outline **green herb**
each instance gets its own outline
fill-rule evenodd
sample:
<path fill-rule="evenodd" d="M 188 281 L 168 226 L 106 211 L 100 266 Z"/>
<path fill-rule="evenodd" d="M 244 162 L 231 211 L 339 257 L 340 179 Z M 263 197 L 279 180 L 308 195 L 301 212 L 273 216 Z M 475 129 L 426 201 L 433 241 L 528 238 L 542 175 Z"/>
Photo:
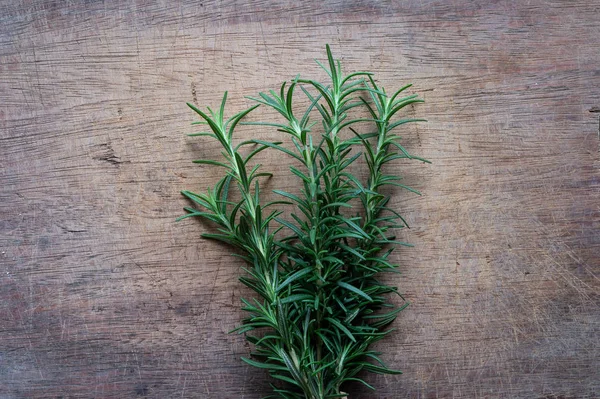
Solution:
<path fill-rule="evenodd" d="M 266 369 L 275 380 L 270 398 L 343 398 L 342 385 L 349 381 L 357 381 L 372 389 L 359 375 L 360 371 L 394 374 L 401 373 L 386 367 L 370 346 L 393 330 L 385 329 L 408 304 L 395 288 L 378 280 L 379 272 L 394 271 L 398 267 L 389 261 L 394 244 L 407 245 L 390 234 L 390 229 L 408 227 L 406 221 L 396 212 L 388 207 L 390 197 L 381 191 L 384 186 L 396 186 L 416 192 L 400 183 L 400 177 L 384 173 L 384 166 L 395 159 L 424 159 L 413 156 L 399 144 L 400 137 L 393 132 L 403 124 L 420 120 L 395 118 L 404 107 L 422 101 L 415 95 L 403 96 L 408 84 L 390 95 L 375 83 L 372 72 L 358 72 L 344 75 L 339 61 L 335 61 L 327 45 L 327 67 L 316 61 L 329 75 L 331 82 L 327 84 L 299 77 L 282 84 L 278 92 L 261 93 L 251 100 L 259 103 L 225 120 L 226 92 L 217 111 L 205 112 L 187 103 L 202 119 L 194 124 L 206 125 L 209 129 L 191 136 L 207 136 L 221 142 L 224 160 L 199 160 L 194 162 L 224 167 L 226 175 L 204 195 L 183 190 L 183 194 L 202 209 L 186 207 L 187 214 L 181 218 L 198 216 L 215 223 L 218 230 L 202 237 L 220 240 L 237 248 L 248 265 L 240 281 L 258 294 L 257 298 L 242 300 L 249 315 L 235 331 L 244 333 L 255 349 L 250 358 L 242 358 L 247 364 Z M 300 195 L 275 189 L 281 200 L 263 204 L 258 179 L 272 175 L 260 171 L 260 165 L 250 166 L 252 158 L 265 149 L 276 150 L 290 157 L 294 165 L 289 167 L 302 187 Z M 272 108 L 283 117 L 281 122 L 245 122 L 249 125 L 276 128 L 287 135 L 288 144 L 251 139 L 234 144 L 235 129 L 244 117 L 260 105 Z M 349 168 L 362 154 L 368 167 L 368 180 L 363 183 Z M 307 106 L 301 114 L 295 109 L 294 96 L 300 92 L 307 97 Z M 290 219 L 284 219 L 276 206 L 293 204 L 295 210 Z M 358 107 L 366 109 L 369 117 L 352 119 L 350 113 Z M 360 133 L 353 128 L 358 123 L 369 123 L 373 132 Z M 386 294 L 397 294 L 404 302 L 394 307 Z M 229 193 L 232 187 L 239 191 L 241 199 L 232 203 Z M 315 115 L 320 118 L 319 134 L 309 119 Z"/>

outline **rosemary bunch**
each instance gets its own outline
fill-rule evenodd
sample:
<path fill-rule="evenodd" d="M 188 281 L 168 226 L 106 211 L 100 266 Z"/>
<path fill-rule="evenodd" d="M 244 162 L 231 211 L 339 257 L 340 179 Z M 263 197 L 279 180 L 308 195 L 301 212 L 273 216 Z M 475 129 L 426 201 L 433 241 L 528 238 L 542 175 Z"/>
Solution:
<path fill-rule="evenodd" d="M 223 160 L 198 160 L 193 162 L 223 167 L 226 173 L 214 188 L 199 194 L 187 191 L 181 193 L 202 208 L 185 207 L 187 214 L 181 218 L 199 216 L 217 224 L 216 233 L 204 233 L 203 237 L 220 240 L 237 248 L 248 265 L 240 281 L 258 294 L 256 298 L 242 300 L 249 315 L 235 331 L 244 333 L 255 349 L 251 358 L 241 358 L 248 364 L 265 369 L 279 382 L 272 384 L 273 393 L 269 398 L 301 398 L 318 399 L 347 397 L 340 387 L 347 381 L 357 381 L 375 389 L 357 375 L 362 371 L 395 374 L 401 373 L 386 367 L 370 346 L 392 330 L 385 329 L 408 304 L 395 288 L 378 280 L 379 273 L 397 269 L 389 260 L 394 244 L 407 245 L 388 233 L 390 229 L 408 227 L 406 221 L 388 205 L 390 197 L 380 190 L 389 184 L 417 192 L 399 182 L 399 177 L 384 173 L 384 166 L 395 159 L 423 159 L 411 155 L 399 143 L 400 137 L 392 131 L 416 119 L 395 119 L 396 115 L 407 105 L 423 101 L 415 95 L 403 96 L 408 84 L 389 96 L 377 85 L 370 72 L 343 74 L 340 62 L 335 61 L 327 45 L 328 66 L 316 62 L 329 74 L 329 84 L 298 77 L 282 84 L 278 92 L 261 93 L 253 99 L 257 104 L 225 120 L 226 92 L 218 110 L 205 112 L 187 103 L 202 119 L 194 124 L 206 125 L 208 129 L 190 136 L 207 136 L 221 143 Z M 286 154 L 294 164 L 290 169 L 302 187 L 299 195 L 275 189 L 281 200 L 263 203 L 258 178 L 272 176 L 260 170 L 260 165 L 250 166 L 251 159 L 266 148 Z M 273 108 L 282 118 L 275 122 L 241 122 L 246 124 L 275 128 L 286 134 L 288 145 L 254 139 L 234 143 L 234 131 L 243 118 L 260 105 Z M 362 154 L 369 169 L 368 180 L 363 182 L 348 169 Z M 293 100 L 299 89 L 308 100 L 308 104 L 301 113 Z M 352 118 L 349 113 L 359 106 L 368 111 L 369 118 Z M 290 220 L 281 218 L 280 205 L 294 205 Z M 373 132 L 359 133 L 352 126 L 362 122 L 371 124 Z M 394 307 L 386 294 L 398 294 L 404 303 Z M 240 191 L 240 201 L 231 201 L 229 193 L 232 187 Z M 309 117 L 316 114 L 322 122 L 318 132 Z"/>

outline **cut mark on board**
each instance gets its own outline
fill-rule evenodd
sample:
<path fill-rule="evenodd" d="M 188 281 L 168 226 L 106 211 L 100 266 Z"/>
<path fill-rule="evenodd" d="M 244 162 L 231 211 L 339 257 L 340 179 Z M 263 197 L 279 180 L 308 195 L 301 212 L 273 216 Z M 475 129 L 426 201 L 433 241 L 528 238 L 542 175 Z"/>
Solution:
<path fill-rule="evenodd" d="M 588 110 L 591 113 L 600 113 L 600 107 L 598 106 L 594 106 Z M 598 138 L 600 141 L 600 117 L 599 115 L 598 124 Z"/>
<path fill-rule="evenodd" d="M 194 82 L 192 80 L 191 85 L 191 91 L 193 103 L 197 106 L 198 106 L 197 94 L 196 90 L 196 86 Z"/>
<path fill-rule="evenodd" d="M 115 152 L 110 141 L 109 142 L 100 144 L 96 146 L 99 150 L 100 153 L 94 156 L 93 155 L 93 159 L 107 162 L 113 165 L 118 166 L 124 163 L 129 163 L 129 161 L 125 161 L 120 158 Z"/>

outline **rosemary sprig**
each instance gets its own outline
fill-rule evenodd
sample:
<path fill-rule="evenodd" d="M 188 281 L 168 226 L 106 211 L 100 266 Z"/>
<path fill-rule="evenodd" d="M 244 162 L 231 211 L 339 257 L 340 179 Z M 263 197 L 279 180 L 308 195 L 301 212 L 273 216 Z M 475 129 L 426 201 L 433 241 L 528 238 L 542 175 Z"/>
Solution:
<path fill-rule="evenodd" d="M 375 82 L 371 72 L 356 72 L 345 76 L 327 45 L 328 67 L 318 62 L 332 80 L 326 85 L 315 80 L 297 78 L 282 84 L 278 93 L 272 90 L 250 99 L 259 103 L 225 120 L 226 92 L 218 110 L 205 112 L 187 103 L 202 119 L 194 124 L 207 125 L 210 130 L 190 135 L 212 137 L 222 145 L 224 161 L 200 160 L 194 162 L 224 167 L 226 174 L 213 188 L 203 195 L 183 190 L 183 195 L 202 208 L 185 207 L 187 213 L 181 219 L 197 215 L 217 224 L 217 233 L 204 233 L 203 237 L 219 240 L 238 248 L 248 265 L 240 281 L 260 296 L 251 300 L 241 299 L 249 315 L 235 331 L 244 333 L 255 349 L 251 358 L 242 358 L 247 364 L 267 370 L 280 383 L 272 384 L 273 392 L 268 398 L 301 398 L 318 399 L 347 397 L 340 387 L 347 381 L 359 381 L 371 389 L 375 389 L 357 375 L 362 371 L 396 374 L 401 372 L 387 368 L 370 346 L 393 330 L 386 329 L 408 302 L 396 308 L 389 300 L 387 294 L 399 294 L 396 287 L 388 286 L 377 279 L 379 273 L 397 269 L 389 260 L 394 244 L 407 245 L 388 233 L 390 229 L 408 227 L 405 220 L 388 206 L 390 198 L 380 190 L 389 184 L 417 192 L 399 182 L 399 177 L 383 173 L 384 166 L 395 159 L 424 159 L 411 155 L 399 143 L 400 137 L 391 130 L 421 119 L 392 119 L 407 105 L 422 101 L 415 95 L 400 97 L 410 85 L 404 86 L 390 97 Z M 302 186 L 299 195 L 274 189 L 282 200 L 262 204 L 258 178 L 271 175 L 260 171 L 260 165 L 249 166 L 253 156 L 266 149 L 274 149 L 290 157 L 296 165 L 289 167 Z M 292 147 L 255 139 L 234 143 L 235 127 L 241 123 L 276 128 L 287 135 Z M 283 117 L 283 122 L 240 122 L 243 118 L 260 105 L 272 108 Z M 363 153 L 355 148 L 362 148 L 370 174 L 365 185 L 348 169 Z M 293 101 L 299 87 L 310 103 L 299 117 Z M 280 218 L 282 212 L 271 207 L 293 203 L 296 212 L 291 214 L 292 221 Z M 365 121 L 376 127 L 373 133 L 359 134 L 351 125 Z M 367 108 L 370 118 L 351 118 L 348 113 L 357 107 Z M 323 129 L 320 135 L 312 131 L 317 123 L 310 123 L 310 117 L 315 111 L 320 117 Z M 238 202 L 231 202 L 229 194 L 232 181 L 242 197 Z M 245 157 L 240 151 L 243 146 L 254 146 Z M 281 238 L 277 233 L 283 229 L 287 235 Z M 264 331 L 258 335 L 249 334 L 256 330 Z"/>

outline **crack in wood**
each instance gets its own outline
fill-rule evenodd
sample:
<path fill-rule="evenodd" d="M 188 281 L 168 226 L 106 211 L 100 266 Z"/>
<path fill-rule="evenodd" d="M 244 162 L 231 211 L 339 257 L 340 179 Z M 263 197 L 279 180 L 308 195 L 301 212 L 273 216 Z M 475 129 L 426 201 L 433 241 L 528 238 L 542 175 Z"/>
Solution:
<path fill-rule="evenodd" d="M 101 161 L 107 162 L 113 165 L 118 166 L 125 163 L 131 163 L 128 161 L 124 161 L 118 156 L 116 154 L 110 142 L 104 143 L 98 145 L 104 153 L 99 155 L 93 156 L 93 159 Z"/>

